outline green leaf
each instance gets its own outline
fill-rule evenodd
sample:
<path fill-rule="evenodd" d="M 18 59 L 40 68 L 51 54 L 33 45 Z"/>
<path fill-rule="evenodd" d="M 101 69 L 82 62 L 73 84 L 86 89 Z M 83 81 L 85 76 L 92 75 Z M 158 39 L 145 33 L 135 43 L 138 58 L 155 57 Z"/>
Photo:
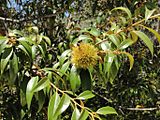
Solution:
<path fill-rule="evenodd" d="M 59 59 L 60 63 L 60 65 L 63 65 L 64 61 L 68 58 L 67 55 L 69 55 L 71 51 L 70 48 L 69 50 L 65 50 L 61 55 Z"/>
<path fill-rule="evenodd" d="M 78 120 L 86 120 L 88 118 L 89 114 L 87 110 L 85 109 L 83 109 L 80 116 Z"/>
<path fill-rule="evenodd" d="M 92 29 L 88 32 L 92 35 L 95 36 L 99 36 L 100 34 L 100 33 L 97 28 L 90 28 Z"/>
<path fill-rule="evenodd" d="M 116 66 L 116 61 L 114 59 L 114 62 L 112 63 L 108 76 L 109 74 L 108 79 L 109 79 L 111 84 L 113 84 L 113 82 L 116 77 L 118 73 L 118 70 Z"/>
<path fill-rule="evenodd" d="M 63 64 L 60 70 L 63 76 L 64 73 L 65 74 L 69 67 L 70 63 L 70 61 L 67 61 L 67 62 Z"/>
<path fill-rule="evenodd" d="M 18 58 L 14 52 L 12 60 L 10 60 L 10 66 L 9 70 L 10 80 L 11 84 L 14 84 L 15 80 L 17 76 L 18 70 L 19 70 L 18 63 L 18 61 L 19 63 Z"/>
<path fill-rule="evenodd" d="M 146 7 L 145 8 L 145 23 L 146 23 L 148 19 L 149 19 L 156 9 L 150 10 Z"/>
<path fill-rule="evenodd" d="M 83 92 L 78 96 L 77 97 L 76 99 L 82 99 L 83 100 L 93 98 L 95 96 L 91 91 L 87 90 Z"/>
<path fill-rule="evenodd" d="M 67 94 L 63 94 L 63 95 L 60 102 L 54 115 L 55 116 L 57 116 L 61 114 L 69 107 L 70 103 L 70 98 Z"/>
<path fill-rule="evenodd" d="M 75 107 L 73 112 L 72 115 L 71 120 L 79 120 L 80 114 L 79 109 L 78 111 L 77 107 Z"/>
<path fill-rule="evenodd" d="M 151 40 L 149 39 L 147 35 L 140 31 L 133 31 L 136 35 L 140 37 L 149 49 L 153 57 L 153 50 L 154 52 L 153 48 L 153 44 Z"/>
<path fill-rule="evenodd" d="M 0 56 L 2 52 L 7 46 L 7 43 L 6 45 L 7 41 L 7 38 L 5 37 L 0 36 Z"/>
<path fill-rule="evenodd" d="M 110 69 L 115 57 L 115 54 L 111 53 L 108 53 L 105 57 L 104 61 L 104 65 L 105 71 L 104 72 L 105 74 L 110 71 Z"/>
<path fill-rule="evenodd" d="M 35 59 L 37 51 L 37 47 L 38 46 L 34 45 L 32 47 L 32 59 Z"/>
<path fill-rule="evenodd" d="M 6 49 L 2 55 L 1 62 L 1 68 L 0 66 L 1 70 L 1 76 L 3 74 L 6 67 L 12 55 L 13 51 L 13 49 L 11 48 L 7 48 L 9 49 Z"/>
<path fill-rule="evenodd" d="M 108 35 L 109 39 L 118 47 L 120 45 L 120 41 L 116 36 L 116 35 L 111 34 L 113 35 Z"/>
<path fill-rule="evenodd" d="M 43 58 L 45 58 L 45 51 L 44 51 L 42 46 L 40 45 L 38 45 L 38 47 L 42 54 Z"/>
<path fill-rule="evenodd" d="M 27 85 L 26 94 L 26 99 L 28 107 L 29 110 L 30 108 L 31 102 L 33 95 L 34 94 L 33 89 L 37 84 L 39 78 L 36 76 L 37 77 L 32 77 L 29 81 Z"/>
<path fill-rule="evenodd" d="M 151 28 L 147 27 L 143 25 L 139 25 L 147 29 L 155 35 L 158 40 L 158 41 L 160 45 L 160 34 L 156 31 Z"/>
<path fill-rule="evenodd" d="M 78 41 L 85 40 L 91 40 L 93 39 L 89 36 L 91 35 L 81 35 L 78 37 Z"/>
<path fill-rule="evenodd" d="M 27 54 L 28 57 L 31 57 L 28 52 L 24 47 L 25 46 L 20 45 L 16 46 L 21 49 L 25 54 Z"/>
<path fill-rule="evenodd" d="M 60 97 L 59 97 L 59 94 L 56 91 L 53 96 L 50 98 L 50 101 L 49 101 L 49 106 L 48 106 L 48 120 L 54 120 L 53 118 L 56 111 L 60 102 Z M 55 120 L 56 120 L 56 119 Z"/>
<path fill-rule="evenodd" d="M 30 45 L 25 41 L 19 41 L 21 44 L 27 51 L 30 56 L 32 56 L 32 50 Z"/>
<path fill-rule="evenodd" d="M 113 108 L 109 106 L 105 107 L 103 107 L 97 110 L 96 113 L 99 114 L 103 115 L 112 114 L 117 114 L 116 110 Z"/>
<path fill-rule="evenodd" d="M 33 92 L 36 92 L 41 90 L 48 86 L 49 86 L 50 82 L 48 78 L 46 77 L 45 77 L 41 79 L 36 85 L 33 89 Z"/>
<path fill-rule="evenodd" d="M 110 11 L 117 10 L 121 10 L 127 13 L 129 18 L 132 18 L 132 15 L 129 9 L 124 7 L 117 7 L 113 9 Z"/>
<path fill-rule="evenodd" d="M 122 41 L 120 45 L 119 44 L 118 49 L 121 49 L 122 50 L 128 47 L 133 44 L 133 41 L 129 39 L 125 39 L 127 40 Z"/>
<path fill-rule="evenodd" d="M 131 31 L 130 33 L 132 38 L 132 40 L 135 44 L 136 41 L 137 43 L 138 37 L 135 33 Z"/>
<path fill-rule="evenodd" d="M 23 32 L 18 30 L 13 30 L 12 32 L 15 34 L 22 36 L 24 36 Z"/>
<path fill-rule="evenodd" d="M 39 109 L 38 107 L 38 111 L 39 113 L 41 109 L 42 109 L 45 102 L 45 97 L 46 97 L 43 91 L 42 90 L 38 92 L 38 103 Z"/>
<path fill-rule="evenodd" d="M 71 89 L 74 91 L 79 87 L 81 83 L 80 82 L 80 77 L 78 73 L 77 74 L 77 70 L 75 66 L 72 66 L 70 73 L 70 80 L 69 78 L 70 81 Z"/>
<path fill-rule="evenodd" d="M 50 37 L 44 36 L 41 37 L 46 41 L 46 44 L 47 42 L 50 47 L 51 45 L 51 40 L 48 38 Z"/>
<path fill-rule="evenodd" d="M 133 68 L 134 60 L 133 56 L 129 53 L 128 52 L 124 52 L 124 54 L 128 56 L 130 64 L 130 68 L 129 71 Z"/>

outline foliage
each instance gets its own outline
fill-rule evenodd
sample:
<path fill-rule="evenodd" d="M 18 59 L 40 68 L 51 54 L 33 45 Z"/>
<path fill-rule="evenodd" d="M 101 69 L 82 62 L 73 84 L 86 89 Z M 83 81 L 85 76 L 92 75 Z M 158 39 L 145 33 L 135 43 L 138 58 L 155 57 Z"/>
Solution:
<path fill-rule="evenodd" d="M 69 119 L 73 120 L 98 119 L 141 119 L 139 118 L 147 119 L 148 114 L 153 118 L 158 118 L 158 109 L 156 112 L 156 116 L 149 111 L 143 111 L 143 113 L 130 111 L 128 114 L 128 107 L 134 108 L 138 106 L 143 107 L 151 107 L 159 104 L 158 98 L 154 97 L 159 95 L 159 75 L 159 68 L 155 69 L 154 67 L 159 65 L 159 51 L 160 35 L 156 30 L 152 29 L 151 22 L 155 19 L 159 19 L 160 15 L 156 13 L 156 9 L 150 10 L 146 7 L 141 9 L 145 10 L 145 14 L 141 16 L 141 12 L 130 10 L 125 7 L 117 7 L 105 13 L 107 11 L 104 11 L 100 14 L 96 15 L 96 11 L 92 10 L 92 14 L 95 14 L 95 18 L 88 21 L 83 20 L 77 24 L 71 20 L 63 23 L 59 21 L 70 19 L 64 16 L 65 12 L 68 11 L 71 17 L 76 12 L 80 10 L 76 8 L 79 4 L 80 1 L 67 1 L 65 5 L 61 2 L 55 0 L 54 8 L 49 7 L 47 10 L 52 10 L 48 13 L 56 11 L 54 15 L 46 21 L 42 18 L 44 22 L 38 21 L 36 23 L 37 27 L 20 19 L 21 25 L 28 24 L 24 29 L 18 30 L 7 30 L 8 34 L 5 36 L 0 36 L 0 76 L 3 99 L 11 97 L 5 96 L 5 88 L 6 88 L 13 92 L 7 92 L 9 96 L 13 93 L 17 95 L 14 104 L 12 104 L 12 108 L 15 112 L 4 113 L 5 109 L 3 109 L 3 117 L 7 119 L 43 119 L 47 118 L 48 120 Z M 38 16 L 42 11 L 35 12 L 25 10 L 29 19 L 32 20 L 30 17 Z M 37 4 L 29 2 L 35 6 L 39 4 L 46 5 L 50 2 L 43 2 L 37 1 Z M 58 12 L 59 6 L 63 7 L 66 9 L 56 16 L 55 16 Z M 44 30 L 42 26 L 46 23 L 48 27 L 54 28 L 51 30 Z M 158 41 L 151 40 L 150 33 L 156 37 Z M 86 27 L 89 22 L 94 22 L 88 27 Z M 85 6 L 89 4 L 86 0 Z M 78 16 L 74 15 L 73 20 Z M 123 0 L 122 4 L 127 4 Z M 87 8 L 86 12 L 91 12 Z M 118 0 L 114 5 L 120 2 Z M 6 101 L 3 106 L 7 105 Z M 52 19 L 55 23 L 51 23 Z"/>

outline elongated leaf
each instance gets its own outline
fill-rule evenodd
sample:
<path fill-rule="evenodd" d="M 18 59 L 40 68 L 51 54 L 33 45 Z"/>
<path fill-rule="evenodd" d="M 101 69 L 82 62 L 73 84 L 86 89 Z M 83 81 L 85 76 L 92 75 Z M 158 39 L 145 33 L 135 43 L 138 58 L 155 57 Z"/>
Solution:
<path fill-rule="evenodd" d="M 89 90 L 82 92 L 79 96 L 78 95 L 76 99 L 82 99 L 83 100 L 93 98 L 95 95 L 90 91 Z"/>
<path fill-rule="evenodd" d="M 54 93 L 54 95 L 50 98 L 50 101 L 49 101 L 49 106 L 48 106 L 48 120 L 54 120 L 53 118 L 56 111 L 60 102 L 60 98 L 57 92 Z M 55 120 L 56 120 L 56 119 Z"/>
<path fill-rule="evenodd" d="M 1 70 L 1 75 L 2 75 L 8 63 L 10 58 L 11 58 L 13 51 L 13 49 L 11 48 L 7 49 L 6 49 L 3 54 L 2 56 L 1 63 L 1 68 L 0 66 Z"/>
<path fill-rule="evenodd" d="M 117 114 L 116 110 L 113 108 L 109 106 L 105 107 L 103 107 L 97 110 L 96 113 L 99 114 L 103 115 L 112 114 Z"/>
<path fill-rule="evenodd" d="M 121 49 L 122 50 L 128 47 L 133 44 L 133 41 L 129 39 L 127 39 L 123 41 L 122 42 L 118 47 L 118 49 Z"/>
<path fill-rule="evenodd" d="M 114 60 L 115 56 L 113 53 L 109 53 L 105 56 L 105 60 L 104 63 L 105 61 L 104 65 L 105 71 L 104 70 L 105 74 L 110 71 L 111 66 Z"/>
<path fill-rule="evenodd" d="M 87 110 L 85 109 L 83 109 L 80 116 L 78 120 L 86 120 L 88 118 L 89 114 Z"/>
<path fill-rule="evenodd" d="M 97 28 L 90 28 L 92 29 L 88 32 L 92 35 L 95 36 L 99 36 L 100 34 L 100 33 Z"/>
<path fill-rule="evenodd" d="M 130 33 L 132 37 L 132 41 L 135 43 L 136 41 L 137 43 L 138 37 L 135 33 L 131 31 Z"/>
<path fill-rule="evenodd" d="M 130 64 L 130 68 L 129 71 L 133 68 L 134 60 L 133 56 L 129 53 L 128 52 L 124 52 L 124 54 L 126 54 L 128 56 Z"/>
<path fill-rule="evenodd" d="M 60 70 L 62 74 L 62 75 L 66 73 L 65 72 L 68 70 L 70 63 L 70 61 L 67 61 L 67 62 L 63 64 Z"/>
<path fill-rule="evenodd" d="M 61 66 L 67 58 L 67 55 L 70 54 L 71 50 L 65 50 L 61 55 L 59 59 L 60 63 Z"/>
<path fill-rule="evenodd" d="M 91 35 L 81 35 L 78 37 L 78 41 L 83 40 L 88 40 L 86 39 L 91 40 L 93 39 L 89 36 Z"/>
<path fill-rule="evenodd" d="M 6 49 L 7 44 L 6 46 L 7 40 L 7 38 L 2 36 L 0 36 L 0 56 L 1 54 L 4 49 L 5 47 Z"/>
<path fill-rule="evenodd" d="M 147 35 L 140 31 L 133 31 L 136 35 L 140 37 L 149 49 L 153 57 L 153 50 L 154 52 L 153 48 L 153 44 L 151 40 L 149 39 Z"/>
<path fill-rule="evenodd" d="M 41 109 L 42 109 L 45 102 L 45 95 L 43 91 L 39 91 L 38 94 L 38 111 L 39 113 Z"/>
<path fill-rule="evenodd" d="M 76 89 L 77 88 L 80 86 L 80 77 L 78 73 L 77 74 L 77 70 L 75 66 L 72 66 L 70 73 L 70 80 L 69 78 L 70 82 L 71 88 L 74 92 Z"/>
<path fill-rule="evenodd" d="M 51 45 L 51 40 L 48 38 L 50 37 L 44 36 L 41 37 L 46 41 L 46 44 L 47 42 L 50 47 Z"/>
<path fill-rule="evenodd" d="M 38 47 L 41 52 L 43 57 L 45 58 L 45 52 L 41 45 L 38 45 Z"/>
<path fill-rule="evenodd" d="M 13 57 L 13 58 L 14 59 L 10 60 L 10 70 L 9 68 L 10 82 L 12 84 L 14 84 L 15 80 L 16 79 L 19 68 L 18 67 L 18 58 L 14 52 Z"/>
<path fill-rule="evenodd" d="M 25 41 L 20 41 L 21 45 L 24 46 L 25 50 L 26 49 L 30 56 L 32 56 L 32 50 L 30 45 Z"/>
<path fill-rule="evenodd" d="M 36 59 L 35 58 L 37 51 L 37 47 L 38 46 L 34 45 L 32 47 L 32 59 Z"/>
<path fill-rule="evenodd" d="M 146 7 L 145 8 L 145 21 L 146 23 L 148 19 L 149 19 L 156 9 L 150 10 Z"/>
<path fill-rule="evenodd" d="M 129 18 L 132 18 L 132 15 L 129 9 L 124 7 L 117 7 L 113 9 L 110 11 L 117 10 L 121 10 L 127 13 Z"/>
<path fill-rule="evenodd" d="M 31 102 L 33 95 L 34 94 L 33 89 L 37 84 L 39 78 L 37 77 L 32 77 L 28 83 L 27 85 L 26 94 L 26 99 L 28 107 L 29 110 L 30 108 Z"/>
<path fill-rule="evenodd" d="M 54 115 L 52 116 L 57 116 L 61 114 L 69 107 L 70 103 L 70 98 L 67 94 L 63 94 L 63 95 L 60 102 Z"/>
<path fill-rule="evenodd" d="M 33 89 L 33 92 L 36 92 L 41 90 L 48 86 L 49 86 L 50 82 L 48 78 L 46 77 L 45 77 L 41 79 L 36 85 Z"/>
<path fill-rule="evenodd" d="M 75 107 L 73 112 L 72 115 L 71 120 L 79 120 L 80 114 L 79 109 L 78 111 L 77 107 Z"/>
<path fill-rule="evenodd" d="M 151 28 L 147 27 L 143 25 L 139 25 L 147 29 L 155 35 L 158 40 L 158 41 L 160 45 L 160 34 L 156 31 Z"/>
<path fill-rule="evenodd" d="M 31 57 L 28 52 L 24 47 L 25 46 L 20 45 L 16 46 L 21 49 L 25 54 L 27 54 L 28 57 Z"/>
<path fill-rule="evenodd" d="M 108 35 L 108 36 L 113 43 L 118 47 L 120 44 L 120 40 L 115 36 L 117 35 L 115 35 L 111 34 L 113 35 Z"/>

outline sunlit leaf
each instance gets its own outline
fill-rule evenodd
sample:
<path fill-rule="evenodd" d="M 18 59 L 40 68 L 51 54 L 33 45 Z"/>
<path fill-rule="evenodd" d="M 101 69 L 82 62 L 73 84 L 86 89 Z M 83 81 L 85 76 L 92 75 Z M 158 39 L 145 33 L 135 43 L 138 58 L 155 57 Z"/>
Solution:
<path fill-rule="evenodd" d="M 26 92 L 26 99 L 28 107 L 29 110 L 30 108 L 30 107 L 33 95 L 34 94 L 33 89 L 37 84 L 39 78 L 37 77 L 32 77 L 29 81 L 27 85 Z"/>
<path fill-rule="evenodd" d="M 32 56 L 32 52 L 31 47 L 26 41 L 20 41 L 21 45 L 25 48 L 29 55 Z"/>
<path fill-rule="evenodd" d="M 69 55 L 71 51 L 69 48 L 69 50 L 65 50 L 61 55 L 59 59 L 60 63 L 61 66 L 67 58 L 68 54 Z"/>
<path fill-rule="evenodd" d="M 120 44 L 120 40 L 115 36 L 117 35 L 110 34 L 112 35 L 108 35 L 109 39 L 118 47 Z"/>
<path fill-rule="evenodd" d="M 112 114 L 117 114 L 116 110 L 113 108 L 109 106 L 105 107 L 103 107 L 97 110 L 96 113 L 99 114 L 103 115 Z"/>
<path fill-rule="evenodd" d="M 50 99 L 48 109 L 48 120 L 53 120 L 54 114 L 55 114 L 57 109 L 60 102 L 60 97 L 58 93 L 56 91 L 54 94 Z M 55 118 L 55 120 L 56 120 L 56 119 Z"/>
<path fill-rule="evenodd" d="M 111 53 L 109 53 L 105 56 L 104 63 L 105 73 L 109 72 L 112 64 L 115 57 L 115 54 Z"/>
<path fill-rule="evenodd" d="M 67 62 L 63 64 L 60 70 L 62 74 L 62 75 L 66 73 L 65 72 L 68 70 L 70 63 L 70 61 L 67 61 Z"/>
<path fill-rule="evenodd" d="M 78 38 L 79 42 L 81 40 L 88 40 L 86 39 L 91 40 L 93 39 L 89 36 L 91 35 L 80 35 Z"/>
<path fill-rule="evenodd" d="M 156 9 L 150 10 L 146 7 L 145 8 L 145 21 L 146 23 L 148 19 L 149 19 Z"/>
<path fill-rule="evenodd" d="M 79 120 L 80 115 L 80 111 L 76 108 L 78 107 L 75 107 L 73 112 L 72 115 L 71 120 Z"/>
<path fill-rule="evenodd" d="M 50 83 L 49 79 L 46 77 L 45 77 L 41 79 L 36 85 L 33 89 L 33 92 L 36 92 L 41 90 L 48 86 Z"/>
<path fill-rule="evenodd" d="M 38 46 L 34 45 L 32 47 L 32 59 L 35 59 L 37 51 L 37 47 Z"/>
<path fill-rule="evenodd" d="M 69 106 L 70 104 L 70 98 L 67 94 L 63 94 L 63 95 L 60 102 L 56 111 L 55 116 L 58 115 L 62 114 Z"/>
<path fill-rule="evenodd" d="M 133 44 L 133 41 L 129 39 L 127 39 L 121 42 L 121 44 L 117 47 L 122 50 L 128 47 Z"/>
<path fill-rule="evenodd" d="M 41 52 L 43 57 L 45 58 L 45 52 L 41 45 L 38 45 L 38 47 Z"/>
<path fill-rule="evenodd" d="M 153 44 L 151 40 L 149 39 L 147 35 L 140 31 L 133 31 L 136 35 L 140 37 L 149 49 L 153 57 L 153 50 L 154 52 L 153 48 Z"/>
<path fill-rule="evenodd" d="M 1 62 L 0 61 L 1 67 L 0 66 L 1 69 L 1 75 L 2 75 L 11 57 L 13 52 L 13 49 L 11 48 L 9 48 L 5 50 L 2 55 Z"/>
<path fill-rule="evenodd" d="M 100 33 L 97 28 L 90 28 L 92 29 L 88 32 L 92 35 L 95 36 L 99 36 L 100 34 Z"/>
<path fill-rule="evenodd" d="M 82 99 L 83 100 L 93 98 L 95 96 L 91 91 L 87 90 L 83 92 L 78 96 L 77 97 L 76 99 Z"/>
<path fill-rule="evenodd" d="M 135 44 L 136 41 L 137 43 L 138 37 L 135 33 L 131 31 L 130 33 L 132 38 L 132 40 Z"/>
<path fill-rule="evenodd" d="M 112 8 L 112 12 L 114 10 L 121 10 L 127 13 L 129 18 L 132 18 L 132 15 L 129 9 L 124 7 L 117 7 L 113 9 Z"/>
<path fill-rule="evenodd" d="M 129 59 L 130 64 L 130 68 L 129 71 L 133 68 L 134 60 L 133 56 L 129 53 L 128 52 L 124 52 L 125 56 L 126 54 Z"/>
<path fill-rule="evenodd" d="M 147 29 L 155 35 L 158 40 L 158 41 L 160 45 L 160 34 L 158 32 L 151 28 L 147 27 L 143 25 L 139 25 Z"/>
<path fill-rule="evenodd" d="M 51 40 L 48 38 L 50 37 L 44 36 L 41 37 L 47 42 L 50 47 L 51 45 Z"/>
<path fill-rule="evenodd" d="M 88 118 L 89 114 L 87 110 L 85 109 L 83 109 L 78 120 L 86 120 Z"/>
<path fill-rule="evenodd" d="M 80 86 L 80 77 L 78 73 L 77 74 L 77 70 L 75 66 L 72 66 L 70 73 L 70 80 L 69 78 L 70 82 L 71 88 L 74 92 L 76 89 L 77 88 Z"/>

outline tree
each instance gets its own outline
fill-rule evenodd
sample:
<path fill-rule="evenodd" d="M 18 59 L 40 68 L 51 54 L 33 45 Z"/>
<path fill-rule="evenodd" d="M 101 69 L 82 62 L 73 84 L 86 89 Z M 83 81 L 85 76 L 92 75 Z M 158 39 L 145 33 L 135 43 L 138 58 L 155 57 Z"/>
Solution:
<path fill-rule="evenodd" d="M 23 6 L 21 10 L 10 15 L 8 10 L 7 18 L 2 16 L 1 20 L 6 22 L 7 30 L 6 36 L 0 36 L 0 55 L 1 73 L 0 78 L 2 82 L 3 104 L 2 111 L 8 111 L 5 113 L 3 112 L 3 118 L 10 119 L 41 119 L 48 118 L 49 120 L 62 119 L 79 119 L 83 120 L 87 119 L 113 119 L 128 118 L 132 119 L 137 115 L 136 119 L 153 117 L 158 118 L 158 110 L 156 115 L 149 111 L 151 114 L 142 114 L 138 112 L 133 113 L 133 110 L 143 110 L 137 107 L 155 107 L 150 110 L 156 110 L 155 105 L 158 104 L 158 99 L 154 96 L 158 95 L 159 86 L 157 85 L 159 77 L 159 69 L 154 69 L 153 65 L 158 66 L 158 52 L 159 48 L 155 46 L 160 42 L 160 37 L 159 33 L 152 29 L 152 22 L 160 16 L 157 12 L 157 9 L 148 9 L 156 6 L 156 1 L 151 4 L 151 1 L 145 2 L 135 0 L 134 2 L 126 1 L 93 1 L 63 0 L 59 1 L 55 0 L 41 1 L 34 0 L 32 1 L 17 1 L 20 6 Z M 150 33 L 154 34 L 157 40 L 150 40 Z M 18 30 L 11 30 L 7 28 L 20 29 Z M 156 58 L 153 60 L 148 60 L 152 57 Z M 127 114 L 125 111 L 132 110 Z M 12 101 L 15 97 L 14 105 Z M 119 114 L 110 116 L 109 114 Z M 119 7 L 120 4 L 125 7 Z M 134 67 L 134 65 L 139 66 L 141 67 Z M 152 73 L 149 69 L 153 69 Z M 5 92 L 6 88 L 9 92 Z M 144 110 L 149 110 L 145 108 Z"/>

